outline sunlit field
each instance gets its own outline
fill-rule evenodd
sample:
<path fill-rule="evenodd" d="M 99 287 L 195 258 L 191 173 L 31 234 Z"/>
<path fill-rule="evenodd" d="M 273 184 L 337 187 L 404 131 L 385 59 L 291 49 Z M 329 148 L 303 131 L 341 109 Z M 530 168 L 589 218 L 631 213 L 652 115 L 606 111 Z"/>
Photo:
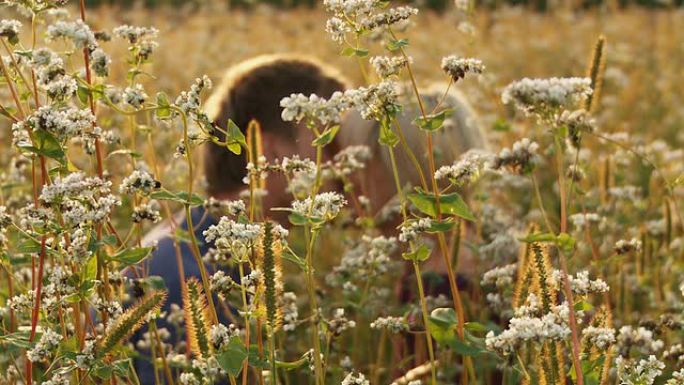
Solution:
<path fill-rule="evenodd" d="M 324 0 L 318 8 L 232 7 L 215 1 L 199 6 L 85 6 L 76 2 L 7 0 L 0 5 L 0 384 L 77 385 L 85 384 L 182 385 L 571 384 L 684 385 L 684 150 L 684 10 L 668 5 L 653 8 L 556 4 L 544 12 L 501 4 L 492 7 L 457 0 L 440 13 L 419 5 L 372 0 Z"/>

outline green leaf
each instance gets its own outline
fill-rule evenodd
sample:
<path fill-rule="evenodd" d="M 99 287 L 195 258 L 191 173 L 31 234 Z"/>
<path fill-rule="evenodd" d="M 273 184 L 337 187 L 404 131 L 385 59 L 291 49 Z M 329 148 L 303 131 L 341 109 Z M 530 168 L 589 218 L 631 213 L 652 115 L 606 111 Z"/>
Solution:
<path fill-rule="evenodd" d="M 97 268 L 98 264 L 97 257 L 94 253 L 89 259 L 86 264 L 84 269 L 82 272 L 82 280 L 85 281 L 92 280 L 96 279 L 97 273 Z"/>
<path fill-rule="evenodd" d="M 156 100 L 157 108 L 155 109 L 155 113 L 157 117 L 162 119 L 171 117 L 172 113 L 171 105 L 168 100 L 168 96 L 163 92 L 159 92 L 156 96 Z"/>
<path fill-rule="evenodd" d="M 407 39 L 401 39 L 399 40 L 393 39 L 388 42 L 386 47 L 389 51 L 393 52 L 398 50 L 409 45 L 409 40 Z"/>
<path fill-rule="evenodd" d="M 446 109 L 436 114 L 428 115 L 424 117 L 419 117 L 414 120 L 414 124 L 415 124 L 420 128 L 426 131 L 432 132 L 436 131 L 442 127 L 446 118 L 447 118 L 453 113 L 453 109 Z"/>
<path fill-rule="evenodd" d="M 498 132 L 510 132 L 512 129 L 512 125 L 505 120 L 500 118 L 493 123 L 492 130 Z"/>
<path fill-rule="evenodd" d="M 429 321 L 442 328 L 447 328 L 456 327 L 458 323 L 458 318 L 456 313 L 453 308 L 435 308 L 431 313 L 429 317 Z"/>
<path fill-rule="evenodd" d="M 333 126 L 324 131 L 310 144 L 317 147 L 322 147 L 326 145 L 331 143 L 337 134 L 340 130 L 340 126 L 339 125 Z"/>
<path fill-rule="evenodd" d="M 243 147 L 247 148 L 246 140 L 245 136 L 237 125 L 230 119 L 228 121 L 226 140 L 228 150 L 236 155 L 240 155 Z"/>
<path fill-rule="evenodd" d="M 248 352 L 240 338 L 236 336 L 233 336 L 225 350 L 217 354 L 217 360 L 221 368 L 229 374 L 236 377 L 241 372 L 244 362 L 248 357 Z"/>
<path fill-rule="evenodd" d="M 318 137 L 312 141 L 312 145 L 318 147 L 322 147 L 332 142 L 339 131 L 340 127 L 338 124 L 327 129 L 322 133 Z"/>
<path fill-rule="evenodd" d="M 32 132 L 33 145 L 23 146 L 22 149 L 50 158 L 58 160 L 60 163 L 64 164 L 65 153 L 60 143 L 52 134 L 47 131 L 42 129 L 39 129 Z"/>
<path fill-rule="evenodd" d="M 430 257 L 431 253 L 431 249 L 426 246 L 427 245 L 422 244 L 416 250 L 406 253 L 401 254 L 405 260 L 409 260 L 417 262 L 421 262 L 426 260 Z"/>
<path fill-rule="evenodd" d="M 430 228 L 426 231 L 429 233 L 433 233 L 446 232 L 450 230 L 454 227 L 455 222 L 454 222 L 453 218 L 448 218 L 441 221 L 433 220 L 431 223 Z"/>
<path fill-rule="evenodd" d="M 347 47 L 341 51 L 339 55 L 351 57 L 350 56 L 364 57 L 368 55 L 369 51 L 366 49 L 350 47 Z"/>
<path fill-rule="evenodd" d="M 188 193 L 184 191 L 175 193 L 167 190 L 161 190 L 150 193 L 151 198 L 159 200 L 168 200 L 192 206 L 199 206 L 204 204 L 204 199 L 197 195 L 193 194 L 190 200 Z"/>
<path fill-rule="evenodd" d="M 555 234 L 545 232 L 543 233 L 534 233 L 518 239 L 522 242 L 528 243 L 541 242 L 554 242 L 555 244 L 556 238 Z"/>
<path fill-rule="evenodd" d="M 399 137 L 391 129 L 388 122 L 381 124 L 380 130 L 379 143 L 386 146 L 393 147 L 399 142 Z"/>
<path fill-rule="evenodd" d="M 126 266 L 134 265 L 140 262 L 146 258 L 152 253 L 153 247 L 142 247 L 138 248 L 127 249 L 122 251 L 114 255 L 109 257 L 110 260 L 118 262 L 123 264 Z"/>
<path fill-rule="evenodd" d="M 440 207 L 442 214 L 452 215 L 460 217 L 467 220 L 474 221 L 475 218 L 465 202 L 457 192 L 448 194 L 440 195 L 439 199 Z M 437 200 L 434 195 L 418 189 L 416 192 L 408 194 L 408 198 L 416 207 L 420 211 L 434 218 L 437 217 Z"/>

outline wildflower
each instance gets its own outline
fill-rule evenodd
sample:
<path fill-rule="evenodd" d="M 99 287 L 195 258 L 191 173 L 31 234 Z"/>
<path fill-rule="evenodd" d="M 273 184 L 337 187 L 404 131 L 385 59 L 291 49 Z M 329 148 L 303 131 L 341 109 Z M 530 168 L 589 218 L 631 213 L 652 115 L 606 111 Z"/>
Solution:
<path fill-rule="evenodd" d="M 32 349 L 28 350 L 26 354 L 28 359 L 32 362 L 37 362 L 45 359 L 49 357 L 54 349 L 58 346 L 63 337 L 62 335 L 50 329 L 45 329 L 41 335 L 39 340 Z"/>
<path fill-rule="evenodd" d="M 352 371 L 352 372 L 347 375 L 343 380 L 340 385 L 369 385 L 370 383 L 365 377 L 362 373 L 360 373 Z"/>
<path fill-rule="evenodd" d="M 345 22 L 341 19 L 337 17 L 332 17 L 327 20 L 325 29 L 327 33 L 331 36 L 332 40 L 340 44 L 344 44 L 346 34 L 352 32 L 352 28 Z"/>
<path fill-rule="evenodd" d="M 345 95 L 350 99 L 351 103 L 364 119 L 380 121 L 384 119 L 388 116 L 393 116 L 401 110 L 401 106 L 398 100 L 397 84 L 389 80 L 385 80 L 380 83 L 346 91 Z"/>
<path fill-rule="evenodd" d="M 338 215 L 340 211 L 347 203 L 347 202 L 342 195 L 336 192 L 325 192 L 316 195 L 313 199 L 309 197 L 303 200 L 297 200 L 293 201 L 291 211 L 293 213 L 306 218 L 310 218 L 319 221 L 328 221 L 333 219 Z"/>
<path fill-rule="evenodd" d="M 641 326 L 635 329 L 632 326 L 626 325 L 621 327 L 617 336 L 617 345 L 619 354 L 623 356 L 628 356 L 631 349 L 635 348 L 643 354 L 652 354 L 660 350 L 664 347 L 663 341 L 656 339 L 653 332 Z"/>
<path fill-rule="evenodd" d="M 417 241 L 419 233 L 427 231 L 432 225 L 431 219 L 427 218 L 420 218 L 422 219 L 414 220 L 410 221 L 402 225 L 400 230 L 399 241 L 406 243 Z"/>
<path fill-rule="evenodd" d="M 592 91 L 590 78 L 567 78 L 532 79 L 526 78 L 512 83 L 505 88 L 502 94 L 502 100 L 504 104 L 513 104 L 525 112 L 539 114 L 542 116 L 548 115 L 560 108 L 568 106 L 574 103 L 581 98 L 591 95 Z"/>
<path fill-rule="evenodd" d="M 596 127 L 595 121 L 587 111 L 583 109 L 572 111 L 564 110 L 557 120 L 557 126 L 564 126 L 568 128 L 568 134 L 574 146 L 578 148 L 581 134 L 585 132 L 590 133 L 594 131 Z"/>
<path fill-rule="evenodd" d="M 67 223 L 77 225 L 89 221 L 98 222 L 104 220 L 109 214 L 112 208 L 120 204 L 119 200 L 110 193 L 111 182 L 105 181 L 97 177 L 86 177 L 82 172 L 76 172 L 63 177 L 54 178 L 53 184 L 44 186 L 39 199 L 46 204 L 54 204 L 59 205 L 63 217 Z"/>
<path fill-rule="evenodd" d="M 211 197 L 205 201 L 203 205 L 205 209 L 212 211 L 220 211 L 226 215 L 235 217 L 244 214 L 246 211 L 246 206 L 243 200 L 221 200 Z"/>
<path fill-rule="evenodd" d="M 684 385 L 684 369 L 679 369 L 681 370 L 672 373 L 672 378 L 668 380 L 665 384 L 666 385 Z"/>
<path fill-rule="evenodd" d="M 23 24 L 17 20 L 11 19 L 4 19 L 0 21 L 0 37 L 7 38 L 10 43 L 14 44 L 18 42 L 18 37 L 19 31 Z"/>
<path fill-rule="evenodd" d="M 212 291 L 216 293 L 220 296 L 227 297 L 230 292 L 236 287 L 238 286 L 231 277 L 225 274 L 221 269 L 216 272 L 210 278 L 210 284 Z"/>
<path fill-rule="evenodd" d="M 510 320 L 508 328 L 498 335 L 491 331 L 486 335 L 485 342 L 487 349 L 497 351 L 506 356 L 516 351 L 517 347 L 522 344 L 529 341 L 541 343 L 548 341 L 562 341 L 571 333 L 568 323 L 569 313 L 567 301 L 559 305 L 552 306 L 549 312 L 540 316 L 535 315 L 541 310 L 538 300 L 535 295 L 530 295 L 526 306 L 516 309 L 515 317 Z"/>
<path fill-rule="evenodd" d="M 394 317 L 391 316 L 387 317 L 379 317 L 369 325 L 373 329 L 386 329 L 390 332 L 395 334 L 404 331 L 408 331 L 409 329 L 408 323 L 404 317 Z"/>
<path fill-rule="evenodd" d="M 327 321 L 328 327 L 330 332 L 335 336 L 339 336 L 343 332 L 348 329 L 355 328 L 356 326 L 356 321 L 347 319 L 345 315 L 345 310 L 342 308 L 337 308 L 334 312 L 333 318 Z"/>
<path fill-rule="evenodd" d="M 217 351 L 221 351 L 230 341 L 231 338 L 239 335 L 239 331 L 235 325 L 231 324 L 227 327 L 222 324 L 216 324 L 211 327 L 210 334 L 210 339 L 212 344 Z"/>
<path fill-rule="evenodd" d="M 575 295 L 583 296 L 592 293 L 604 293 L 609 291 L 609 287 L 606 282 L 601 279 L 591 280 L 589 277 L 589 272 L 585 270 L 577 273 L 575 276 L 569 275 L 568 277 L 572 290 Z M 556 287 L 560 287 L 560 285 L 562 274 L 559 270 L 554 270 L 552 273 L 552 279 L 554 282 Z"/>
<path fill-rule="evenodd" d="M 620 240 L 616 242 L 614 248 L 613 247 L 614 252 L 618 255 L 622 255 L 627 254 L 631 252 L 641 252 L 642 242 L 634 237 L 630 240 Z"/>
<path fill-rule="evenodd" d="M 616 359 L 617 375 L 621 385 L 652 385 L 657 377 L 661 375 L 662 371 L 665 367 L 665 364 L 656 359 L 655 355 L 650 355 L 648 359 L 641 359 L 636 364 L 619 356 Z"/>
<path fill-rule="evenodd" d="M 90 27 L 81 20 L 77 20 L 73 22 L 58 21 L 48 26 L 47 33 L 49 39 L 54 40 L 61 38 L 71 40 L 74 45 L 78 48 L 86 48 L 90 51 L 93 51 L 97 46 L 97 42 L 94 34 L 91 30 Z"/>
<path fill-rule="evenodd" d="M 15 131 L 26 130 L 27 125 L 34 130 L 43 130 L 47 131 L 61 140 L 82 136 L 83 132 L 94 124 L 95 118 L 89 110 L 85 109 L 81 110 L 72 108 L 58 109 L 53 105 L 41 107 L 37 110 L 24 121 L 15 124 L 12 129 Z"/>
<path fill-rule="evenodd" d="M 333 167 L 338 174 L 346 176 L 352 174 L 354 171 L 366 168 L 364 163 L 371 159 L 371 151 L 369 147 L 364 145 L 353 145 L 345 148 L 336 154 L 333 159 Z"/>
<path fill-rule="evenodd" d="M 280 102 L 280 105 L 283 109 L 281 116 L 284 121 L 293 121 L 298 122 L 305 120 L 309 123 L 318 123 L 324 126 L 330 124 L 335 124 L 341 122 L 341 114 L 350 107 L 349 101 L 345 93 L 337 91 L 327 100 L 313 93 L 308 97 L 303 94 L 292 94 L 288 97 L 283 98 Z"/>
<path fill-rule="evenodd" d="M 469 150 L 469 151 L 461 155 L 460 159 L 452 165 L 442 166 L 434 174 L 436 180 L 447 179 L 457 186 L 466 186 L 476 180 L 484 168 L 489 158 L 488 154 L 479 150 Z"/>
<path fill-rule="evenodd" d="M 508 168 L 511 172 L 522 175 L 532 171 L 539 161 L 537 153 L 539 146 L 537 143 L 527 138 L 524 138 L 514 143 L 511 149 L 505 148 L 500 151 L 492 160 L 492 169 L 500 169 L 504 167 Z"/>
<path fill-rule="evenodd" d="M 133 223 L 140 223 L 147 220 L 153 223 L 159 222 L 162 218 L 159 209 L 160 209 L 159 204 L 156 200 L 152 200 L 149 202 L 143 203 L 135 207 L 131 216 Z"/>
<path fill-rule="evenodd" d="M 498 288 L 502 288 L 513 284 L 517 270 L 517 265 L 516 263 L 498 267 L 496 267 L 484 273 L 481 282 L 482 286 L 488 285 L 492 285 Z"/>
<path fill-rule="evenodd" d="M 225 216 L 220 219 L 218 224 L 210 226 L 203 234 L 207 242 L 214 242 L 215 247 L 220 250 L 232 253 L 237 252 L 239 257 L 249 247 L 254 244 L 261 232 L 261 226 L 253 224 L 239 223 Z"/>
<path fill-rule="evenodd" d="M 181 109 L 184 113 L 195 117 L 199 117 L 204 113 L 200 110 L 201 100 L 201 94 L 204 90 L 212 88 L 212 80 L 207 76 L 205 75 L 201 78 L 196 78 L 189 91 L 182 91 L 180 95 L 177 98 L 174 104 Z"/>
<path fill-rule="evenodd" d="M 286 331 L 292 331 L 296 328 L 298 321 L 299 315 L 297 305 L 297 295 L 293 292 L 285 292 L 279 300 L 283 315 L 282 314 L 283 330 Z"/>
<path fill-rule="evenodd" d="M 105 77 L 109 75 L 109 66 L 111 62 L 110 58 L 103 50 L 98 48 L 92 52 L 90 65 L 92 70 L 94 71 L 96 75 L 101 77 Z"/>
<path fill-rule="evenodd" d="M 70 385 L 71 383 L 68 375 L 64 374 L 57 373 L 50 378 L 50 380 L 44 381 L 43 381 L 41 385 Z"/>
<path fill-rule="evenodd" d="M 393 76 L 398 75 L 402 69 L 408 65 L 411 61 L 410 58 L 408 59 L 402 56 L 389 57 L 383 56 L 376 56 L 369 59 L 370 63 L 380 78 L 387 78 Z"/>
<path fill-rule="evenodd" d="M 153 175 L 143 168 L 138 168 L 125 178 L 123 180 L 119 188 L 121 193 L 132 194 L 138 193 L 144 195 L 148 195 L 153 191 L 161 187 L 161 182 L 155 179 Z"/>
<path fill-rule="evenodd" d="M 602 351 L 605 350 L 616 341 L 615 334 L 615 330 L 611 328 L 607 328 L 591 326 L 588 326 L 582 330 L 582 334 L 584 338 L 586 338 L 589 343 L 597 348 Z"/>
<path fill-rule="evenodd" d="M 151 27 L 140 27 L 127 25 L 124 25 L 114 28 L 113 33 L 116 36 L 126 40 L 131 44 L 135 44 L 139 42 L 144 38 L 153 38 L 157 37 L 159 31 L 155 28 Z"/>
<path fill-rule="evenodd" d="M 371 31 L 378 28 L 387 26 L 388 27 L 400 22 L 408 19 L 418 13 L 418 9 L 408 6 L 401 6 L 399 7 L 391 8 L 384 12 L 369 16 L 360 20 L 360 27 L 367 31 Z"/>
<path fill-rule="evenodd" d="M 201 385 L 201 383 L 199 379 L 193 373 L 189 373 L 185 372 L 187 373 L 181 373 L 179 377 L 179 381 L 181 385 Z"/>
<path fill-rule="evenodd" d="M 442 58 L 441 67 L 444 72 L 451 77 L 454 82 L 456 82 L 461 79 L 464 79 L 467 74 L 480 74 L 485 71 L 485 67 L 479 59 L 469 58 L 461 58 L 454 55 Z"/>
<path fill-rule="evenodd" d="M 128 87 L 124 89 L 122 97 L 125 103 L 131 106 L 136 109 L 140 109 L 147 99 L 148 95 L 144 91 L 142 85 L 137 84 L 133 87 Z"/>

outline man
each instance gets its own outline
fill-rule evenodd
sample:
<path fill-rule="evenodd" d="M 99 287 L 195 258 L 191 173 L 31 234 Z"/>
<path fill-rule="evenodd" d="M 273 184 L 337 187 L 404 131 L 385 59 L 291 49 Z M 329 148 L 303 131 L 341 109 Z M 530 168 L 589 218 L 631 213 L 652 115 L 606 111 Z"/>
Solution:
<path fill-rule="evenodd" d="M 336 71 L 312 59 L 294 55 L 272 55 L 258 57 L 244 62 L 230 69 L 221 83 L 205 105 L 208 117 L 224 128 L 229 118 L 244 130 L 253 119 L 261 125 L 264 155 L 269 161 L 298 154 L 301 158 L 315 158 L 315 149 L 310 145 L 314 135 L 302 124 L 282 121 L 281 116 L 280 100 L 294 93 L 313 94 L 326 98 L 349 87 L 348 82 Z M 349 112 L 335 141 L 326 147 L 325 158 L 330 159 L 339 150 L 348 146 L 361 144 L 369 146 L 375 158 L 369 162 L 365 171 L 356 182 L 362 194 L 368 198 L 374 210 L 378 211 L 396 195 L 386 149 L 380 146 L 377 141 L 378 129 L 375 123 L 362 120 L 358 114 Z M 200 276 L 200 271 L 187 243 L 175 243 L 169 223 L 165 223 L 152 231 L 144 240 L 147 245 L 157 243 L 157 248 L 148 260 L 148 274 L 163 277 L 169 294 L 164 310 L 168 311 L 171 304 L 182 305 L 181 294 L 182 283 L 181 274 L 186 278 Z M 455 109 L 454 115 L 447 122 L 447 129 L 438 134 L 436 141 L 442 163 L 450 163 L 469 148 L 486 148 L 486 142 L 472 111 L 460 95 L 451 91 L 443 102 L 446 107 Z M 222 147 L 209 144 L 204 149 L 203 159 L 208 195 L 219 200 L 236 200 L 247 186 L 243 183 L 247 164 L 244 156 L 236 156 Z M 264 212 L 270 215 L 269 208 L 290 206 L 291 196 L 285 192 L 288 183 L 283 176 L 273 173 L 268 177 L 268 194 L 262 197 Z M 422 164 L 427 164 L 423 135 L 410 122 L 419 113 L 410 106 L 399 119 L 410 145 Z M 192 211 L 195 234 L 200 242 L 200 251 L 203 256 L 209 250 L 202 233 L 218 221 L 202 207 Z M 402 181 L 418 185 L 418 177 L 407 157 L 398 149 Z M 154 384 L 154 370 L 151 364 L 143 360 L 137 360 L 136 367 L 142 384 Z M 445 93 L 444 85 L 426 91 L 426 102 L 434 107 Z M 221 323 L 228 324 L 226 311 L 218 311 Z M 180 228 L 186 230 L 188 225 L 182 217 L 177 220 Z M 166 327 L 166 321 L 161 319 L 157 321 L 158 327 Z M 145 331 L 140 331 L 132 340 L 139 340 Z"/>

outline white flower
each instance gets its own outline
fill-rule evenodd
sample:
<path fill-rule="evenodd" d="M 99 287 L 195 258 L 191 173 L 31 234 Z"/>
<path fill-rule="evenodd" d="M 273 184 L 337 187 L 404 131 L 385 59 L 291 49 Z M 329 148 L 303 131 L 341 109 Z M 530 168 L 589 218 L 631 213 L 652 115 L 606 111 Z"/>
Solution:
<path fill-rule="evenodd" d="M 73 22 L 57 21 L 48 26 L 47 33 L 49 39 L 54 40 L 60 38 L 71 40 L 74 45 L 79 48 L 87 48 L 91 50 L 95 49 L 97 46 L 97 42 L 94 34 L 91 30 L 90 27 L 81 20 L 77 20 Z"/>
<path fill-rule="evenodd" d="M 280 117 L 285 121 L 292 121 L 299 122 L 306 119 L 308 123 L 318 123 L 324 126 L 330 124 L 339 123 L 343 112 L 350 108 L 349 100 L 343 92 L 335 91 L 329 99 L 322 98 L 315 94 L 308 96 L 301 94 L 292 94 L 288 97 L 283 98 L 279 103 L 283 110 Z"/>
<path fill-rule="evenodd" d="M 457 186 L 466 186 L 477 179 L 491 156 L 489 154 L 482 151 L 473 149 L 461 155 L 458 161 L 451 165 L 443 166 L 436 170 L 434 175 L 436 180 L 448 179 Z"/>
<path fill-rule="evenodd" d="M 119 188 L 121 193 L 131 194 L 138 193 L 144 195 L 148 195 L 153 191 L 161 187 L 161 183 L 157 180 L 156 180 L 152 174 L 143 168 L 139 168 L 135 170 L 128 176 L 124 178 Z"/>
<path fill-rule="evenodd" d="M 371 151 L 369 147 L 365 145 L 353 145 L 355 146 L 350 146 L 343 149 L 334 156 L 333 161 L 333 168 L 338 174 L 346 176 L 357 170 L 365 169 L 365 163 L 371 159 Z"/>
<path fill-rule="evenodd" d="M 427 231 L 432 225 L 431 219 L 427 218 L 420 218 L 422 219 L 413 220 L 401 225 L 400 234 L 398 238 L 401 242 L 407 243 L 412 242 L 417 240 L 420 233 Z"/>
<path fill-rule="evenodd" d="M 441 67 L 444 72 L 451 77 L 454 82 L 464 78 L 468 74 L 480 74 L 485 71 L 485 67 L 479 59 L 471 58 L 463 58 L 453 55 L 442 58 Z"/>
<path fill-rule="evenodd" d="M 606 349 L 616 341 L 615 334 L 615 330 L 611 328 L 598 327 L 592 326 L 587 326 L 582 332 L 583 337 L 587 339 L 589 343 L 593 345 L 597 348 L 602 351 Z"/>
<path fill-rule="evenodd" d="M 104 77 L 108 76 L 109 72 L 109 66 L 111 62 L 111 58 L 101 49 L 98 48 L 91 53 L 91 59 L 90 66 L 97 76 Z"/>
<path fill-rule="evenodd" d="M 589 78 L 554 78 L 545 79 L 534 79 L 526 78 L 512 83 L 505 88 L 502 94 L 502 100 L 504 104 L 514 104 L 520 109 L 528 113 L 538 113 L 544 115 L 551 113 L 560 108 L 572 104 L 581 98 L 592 94 L 591 81 Z"/>
<path fill-rule="evenodd" d="M 225 216 L 220 219 L 218 224 L 210 226 L 203 234 L 207 242 L 214 242 L 215 247 L 220 250 L 231 253 L 242 253 L 255 242 L 261 233 L 261 226 L 254 224 L 239 223 Z"/>
<path fill-rule="evenodd" d="M 40 361 L 49 357 L 53 351 L 59 344 L 62 339 L 62 335 L 50 329 L 44 329 L 39 340 L 34 347 L 26 352 L 27 358 L 32 362 L 36 362 Z"/>
<path fill-rule="evenodd" d="M 505 167 L 512 171 L 511 172 L 519 174 L 525 174 L 533 169 L 539 161 L 537 153 L 539 146 L 537 143 L 527 138 L 524 138 L 514 143 L 511 149 L 505 148 L 503 149 L 493 158 L 491 166 L 494 169 L 499 169 Z"/>
<path fill-rule="evenodd" d="M 620 328 L 617 338 L 617 344 L 620 354 L 624 356 L 628 355 L 631 349 L 635 348 L 643 354 L 652 354 L 660 350 L 664 347 L 663 341 L 656 339 L 653 331 L 647 329 L 643 327 L 639 327 L 635 330 L 632 326 L 626 325 Z"/>
<path fill-rule="evenodd" d="M 641 252 L 642 243 L 639 239 L 633 238 L 629 240 L 620 240 L 615 243 L 614 249 L 615 253 L 619 255 L 623 255 L 632 252 Z"/>
<path fill-rule="evenodd" d="M 144 38 L 155 38 L 159 32 L 156 28 L 150 27 L 141 27 L 126 25 L 121 26 L 117 27 L 113 30 L 114 35 L 129 41 L 129 43 L 134 44 L 138 43 Z"/>
<path fill-rule="evenodd" d="M 124 89 L 122 97 L 125 103 L 131 106 L 136 109 L 140 109 L 147 99 L 148 95 L 144 91 L 142 85 L 137 84 L 133 87 L 128 87 Z"/>
<path fill-rule="evenodd" d="M 81 171 L 62 177 L 55 178 L 52 184 L 44 186 L 39 199 L 46 204 L 58 205 L 65 221 L 70 224 L 77 225 L 90 221 L 97 222 L 104 220 L 115 206 L 119 205 L 120 201 L 110 193 L 111 182 L 103 180 L 97 177 L 87 177 Z"/>
<path fill-rule="evenodd" d="M 159 211 L 160 207 L 158 202 L 156 200 L 152 200 L 146 203 L 142 203 L 135 207 L 133 212 L 131 218 L 134 223 L 140 223 L 147 220 L 153 223 L 157 223 L 162 219 L 161 215 Z"/>
<path fill-rule="evenodd" d="M 355 372 L 353 371 L 346 376 L 341 383 L 341 385 L 370 385 L 370 383 L 365 377 L 362 373 Z"/>
<path fill-rule="evenodd" d="M 299 200 L 293 201 L 291 211 L 294 213 L 306 218 L 311 218 L 317 220 L 328 221 L 333 219 L 338 215 L 340 211 L 347 203 L 347 202 L 342 195 L 336 192 L 325 192 L 316 195 L 312 200 L 310 196 L 303 200 Z"/>
<path fill-rule="evenodd" d="M 618 377 L 621 385 L 652 385 L 657 377 L 661 375 L 662 371 L 665 367 L 665 364 L 656 359 L 655 355 L 650 355 L 648 359 L 641 359 L 636 364 L 630 360 L 627 360 L 620 356 L 616 357 L 616 362 Z"/>
<path fill-rule="evenodd" d="M 11 41 L 15 41 L 19 33 L 22 23 L 17 20 L 11 19 L 4 19 L 0 21 L 0 37 L 4 37 Z"/>
<path fill-rule="evenodd" d="M 684 385 L 684 369 L 680 369 L 679 371 L 673 372 L 672 377 L 672 378 L 667 381 L 665 385 Z"/>
<path fill-rule="evenodd" d="M 511 264 L 499 267 L 496 267 L 484 273 L 481 282 L 482 285 L 493 285 L 498 288 L 502 288 L 507 286 L 513 284 L 516 272 L 517 272 L 517 264 Z"/>
<path fill-rule="evenodd" d="M 382 78 L 387 78 L 399 74 L 404 67 L 411 62 L 411 61 L 402 56 L 389 57 L 383 56 L 377 56 L 370 58 L 369 62 L 373 67 L 377 74 Z"/>
<path fill-rule="evenodd" d="M 210 334 L 210 338 L 211 342 L 215 349 L 220 350 L 229 343 L 231 338 L 239 335 L 239 331 L 235 325 L 231 324 L 227 327 L 222 324 L 216 324 L 211 327 Z"/>
<path fill-rule="evenodd" d="M 391 8 L 381 13 L 375 14 L 360 20 L 360 26 L 367 31 L 371 31 L 377 28 L 388 26 L 401 22 L 408 19 L 412 16 L 418 14 L 418 9 L 410 6 L 399 6 L 401 7 Z"/>
<path fill-rule="evenodd" d="M 373 329 L 386 329 L 395 334 L 404 331 L 408 331 L 409 329 L 408 323 L 404 317 L 395 317 L 390 316 L 386 317 L 379 317 L 369 325 Z"/>

